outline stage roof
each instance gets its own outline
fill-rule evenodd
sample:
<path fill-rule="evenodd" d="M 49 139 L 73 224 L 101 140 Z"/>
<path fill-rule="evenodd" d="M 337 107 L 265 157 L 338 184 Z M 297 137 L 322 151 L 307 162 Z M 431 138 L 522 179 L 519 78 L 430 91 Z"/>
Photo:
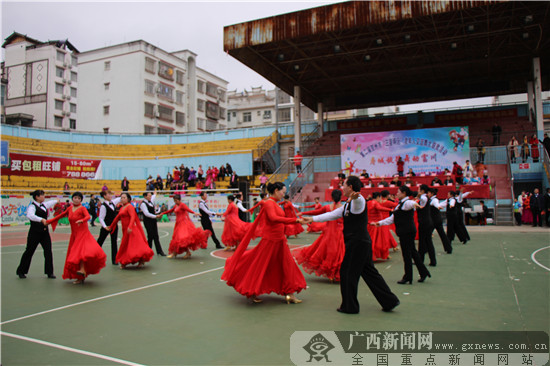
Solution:
<path fill-rule="evenodd" d="M 323 102 L 325 110 L 331 111 L 358 108 L 509 94 L 526 92 L 528 80 L 532 80 L 532 59 L 540 56 L 543 90 L 548 90 L 550 83 L 549 67 L 550 59 L 550 1 L 358 1 L 334 4 L 224 27 L 224 50 L 292 96 L 295 84 L 301 87 L 302 102 L 316 112 L 318 102 Z"/>

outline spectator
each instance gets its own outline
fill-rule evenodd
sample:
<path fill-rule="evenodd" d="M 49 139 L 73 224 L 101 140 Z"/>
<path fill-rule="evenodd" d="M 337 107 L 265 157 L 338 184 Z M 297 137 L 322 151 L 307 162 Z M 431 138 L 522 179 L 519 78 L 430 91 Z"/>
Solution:
<path fill-rule="evenodd" d="M 547 133 L 544 133 L 544 137 L 542 141 L 541 141 L 548 155 L 550 156 L 550 138 Z"/>
<path fill-rule="evenodd" d="M 414 186 L 414 181 L 412 179 L 410 175 L 407 175 L 407 177 L 405 183 L 406 186 L 411 187 L 413 184 Z"/>
<path fill-rule="evenodd" d="M 488 175 L 486 171 L 481 179 L 481 183 L 485 185 L 486 185 L 490 184 L 490 180 Z"/>
<path fill-rule="evenodd" d="M 154 191 L 154 181 L 151 175 L 150 174 L 146 181 L 146 190 L 153 191 Z"/>
<path fill-rule="evenodd" d="M 480 203 L 482 211 L 479 215 L 479 225 L 486 225 L 486 222 L 488 214 L 488 210 L 487 206 L 484 205 L 484 201 L 482 200 L 481 199 Z"/>
<path fill-rule="evenodd" d="M 370 178 L 369 177 L 369 175 L 365 169 L 364 168 L 361 174 L 361 178 L 362 177 L 366 179 Z"/>
<path fill-rule="evenodd" d="M 535 188 L 530 200 L 530 205 L 533 217 L 533 222 L 532 226 L 535 227 L 537 226 L 542 227 L 542 211 L 545 210 L 545 201 L 543 195 L 541 195 L 538 188 Z"/>
<path fill-rule="evenodd" d="M 157 190 L 162 191 L 164 187 L 164 184 L 162 179 L 160 175 L 161 174 L 157 174 L 155 185 Z"/>
<path fill-rule="evenodd" d="M 95 221 L 97 217 L 97 206 L 99 202 L 99 199 L 96 198 L 94 194 L 91 194 L 90 198 L 89 207 L 88 211 L 89 211 L 91 218 L 91 226 L 94 227 L 95 225 Z"/>
<path fill-rule="evenodd" d="M 519 143 L 515 136 L 512 136 L 512 137 L 508 144 L 508 148 L 510 153 L 510 157 L 511 163 L 516 163 L 516 160 L 519 156 Z"/>
<path fill-rule="evenodd" d="M 266 193 L 266 184 L 269 178 L 266 175 L 264 171 L 262 171 L 261 174 L 260 178 L 259 176 L 260 185 L 260 189 L 262 193 Z"/>
<path fill-rule="evenodd" d="M 129 182 L 127 178 L 128 177 L 124 177 L 124 178 L 121 183 L 121 189 L 124 193 L 125 192 L 129 191 L 130 187 L 129 186 Z"/>
<path fill-rule="evenodd" d="M 187 183 L 188 181 L 189 183 L 189 179 L 190 171 L 189 167 L 185 167 L 183 171 L 183 181 Z"/>
<path fill-rule="evenodd" d="M 193 168 L 195 167 L 191 167 L 190 171 L 189 169 L 189 173 L 188 180 L 190 188 L 195 186 L 196 176 L 196 170 Z"/>
<path fill-rule="evenodd" d="M 431 186 L 442 185 L 443 185 L 443 183 L 440 178 L 436 176 L 432 181 L 431 184 Z"/>
<path fill-rule="evenodd" d="M 533 135 L 529 141 L 529 142 L 531 146 L 531 156 L 534 163 L 538 162 L 539 160 L 540 153 L 539 152 L 539 148 L 538 143 L 539 145 L 539 139 L 538 139 L 536 134 L 533 134 Z"/>
<path fill-rule="evenodd" d="M 463 170 L 461 166 L 455 161 L 454 163 L 453 161 L 453 168 L 452 173 L 455 177 L 456 183 L 458 184 L 462 184 L 463 172 Z"/>
<path fill-rule="evenodd" d="M 412 177 L 415 177 L 416 175 L 413 170 L 414 169 L 410 168 L 409 169 L 407 174 Z"/>
<path fill-rule="evenodd" d="M 465 177 L 471 178 L 473 175 L 473 168 L 471 165 L 469 160 L 466 160 L 466 162 L 463 168 L 464 176 Z"/>
<path fill-rule="evenodd" d="M 403 177 L 404 175 L 404 162 L 401 157 L 400 155 L 397 162 L 397 170 L 399 177 Z"/>
<path fill-rule="evenodd" d="M 529 143 L 528 139 L 526 135 L 524 135 L 522 144 L 521 151 L 522 163 L 525 163 L 528 158 L 529 158 L 530 154 L 530 150 Z"/>
<path fill-rule="evenodd" d="M 233 170 L 230 164 L 228 163 L 226 163 L 226 174 L 227 176 L 231 176 L 233 172 Z"/>
<path fill-rule="evenodd" d="M 502 129 L 495 120 L 493 127 L 492 128 L 493 142 L 493 146 L 501 145 L 500 144 L 500 134 L 501 136 Z"/>
<path fill-rule="evenodd" d="M 474 168 L 475 175 L 480 178 L 483 176 L 485 170 L 487 170 L 487 169 L 486 165 L 478 161 L 475 165 Z"/>
<path fill-rule="evenodd" d="M 533 222 L 533 217 L 530 204 L 531 197 L 529 192 L 525 192 L 522 197 L 522 209 L 523 207 L 522 216 L 522 223 L 525 224 L 532 224 Z"/>
<path fill-rule="evenodd" d="M 384 177 L 382 177 L 380 183 L 379 181 L 378 187 L 389 187 L 389 183 L 387 181 L 386 182 Z"/>
<path fill-rule="evenodd" d="M 201 166 L 200 164 L 197 170 L 197 179 L 200 180 L 203 178 L 204 172 L 202 168 L 202 164 Z"/>
<path fill-rule="evenodd" d="M 68 183 L 69 182 L 65 182 L 63 187 L 64 195 L 70 195 L 70 187 Z"/>
<path fill-rule="evenodd" d="M 302 169 L 302 165 L 303 157 L 300 153 L 300 151 L 297 151 L 296 155 L 293 158 L 293 160 L 296 170 L 297 173 L 301 173 Z"/>
<path fill-rule="evenodd" d="M 395 175 L 390 183 L 390 185 L 392 185 L 396 187 L 398 187 L 402 185 L 401 181 L 399 180 L 399 176 L 397 175 Z"/>
<path fill-rule="evenodd" d="M 454 182 L 451 176 L 449 175 L 447 175 L 446 178 L 443 183 L 445 185 L 450 185 L 454 184 Z"/>
<path fill-rule="evenodd" d="M 546 223 L 547 227 L 550 227 L 550 188 L 548 188 L 546 189 L 546 193 L 544 196 L 544 209 L 541 213 L 545 218 Z"/>
<path fill-rule="evenodd" d="M 521 204 L 516 197 L 515 199 L 514 197 L 514 215 L 516 222 L 517 226 L 521 226 Z"/>
<path fill-rule="evenodd" d="M 238 188 L 238 174 L 237 176 L 236 172 L 232 171 L 232 174 L 230 178 L 230 188 Z"/>
<path fill-rule="evenodd" d="M 218 181 L 220 180 L 224 180 L 225 176 L 227 175 L 227 171 L 225 166 L 222 164 L 219 169 L 218 177 Z"/>
<path fill-rule="evenodd" d="M 170 172 L 168 172 L 166 178 L 166 187 L 168 189 L 166 190 L 171 189 L 171 185 L 173 181 L 173 178 Z M 163 210 L 162 212 L 164 212 Z"/>
<path fill-rule="evenodd" d="M 213 174 L 212 180 L 215 181 L 215 180 L 219 180 L 219 170 L 215 165 L 212 170 L 213 170 L 212 174 Z"/>
<path fill-rule="evenodd" d="M 485 151 L 484 141 L 480 138 L 479 138 L 476 146 L 477 146 L 478 159 L 477 160 L 483 163 L 486 150 Z"/>
<path fill-rule="evenodd" d="M 172 173 L 173 177 L 173 182 L 178 183 L 180 182 L 181 177 L 180 170 L 176 167 L 178 166 L 174 166 L 174 169 Z"/>
<path fill-rule="evenodd" d="M 106 186 L 105 182 L 102 188 L 102 191 L 107 191 L 108 189 L 107 185 Z"/>

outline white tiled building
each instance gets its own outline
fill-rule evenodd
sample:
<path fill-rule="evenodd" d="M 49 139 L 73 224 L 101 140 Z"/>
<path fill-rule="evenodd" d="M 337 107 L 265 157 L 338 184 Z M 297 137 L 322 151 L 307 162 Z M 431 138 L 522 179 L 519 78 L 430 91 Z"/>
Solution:
<path fill-rule="evenodd" d="M 64 130 L 75 129 L 77 121 L 78 61 L 79 51 L 67 40 L 63 40 L 43 42 L 31 38 L 19 33 L 15 32 L 6 38 L 2 46 L 5 50 L 5 59 L 2 72 L 3 76 L 7 80 L 5 94 L 5 123 L 52 129 Z"/>

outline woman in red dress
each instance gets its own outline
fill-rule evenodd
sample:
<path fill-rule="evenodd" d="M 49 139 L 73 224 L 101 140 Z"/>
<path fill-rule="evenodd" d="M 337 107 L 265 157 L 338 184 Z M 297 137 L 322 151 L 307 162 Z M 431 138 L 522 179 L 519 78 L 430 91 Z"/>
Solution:
<path fill-rule="evenodd" d="M 531 156 L 533 160 L 533 162 L 538 162 L 539 160 L 540 153 L 539 152 L 539 140 L 536 134 L 534 134 L 529 141 L 529 143 L 531 146 Z"/>
<path fill-rule="evenodd" d="M 326 222 L 313 222 L 309 224 L 308 223 L 307 231 L 308 233 L 315 232 L 320 232 L 324 230 L 326 226 Z M 314 208 L 314 212 L 315 211 L 319 210 L 324 207 L 320 204 L 319 199 L 317 196 L 314 200 L 315 204 L 313 205 L 303 206 L 303 208 Z"/>
<path fill-rule="evenodd" d="M 138 263 L 138 267 L 143 267 L 146 262 L 150 261 L 154 254 L 148 244 L 146 237 L 135 208 L 130 204 L 131 200 L 131 196 L 127 193 L 123 192 L 120 197 L 122 207 L 112 223 L 107 228 L 107 230 L 113 231 L 119 221 L 121 221 L 123 234 L 120 246 L 115 260 L 120 264 L 120 268 L 123 269 L 129 264 Z"/>
<path fill-rule="evenodd" d="M 385 226 L 380 226 L 383 230 L 388 232 L 389 236 L 385 236 L 389 239 L 389 243 L 386 243 L 389 252 L 389 248 L 393 248 L 394 253 L 399 250 L 398 244 L 394 237 L 390 231 L 395 232 L 395 224 Z M 383 190 L 381 193 L 381 204 L 383 207 L 390 208 L 393 212 L 393 209 L 399 204 L 389 199 L 389 191 Z M 391 210 L 390 212 L 382 211 L 383 219 L 388 218 L 391 214 Z"/>
<path fill-rule="evenodd" d="M 532 224 L 533 220 L 533 217 L 532 212 L 530 206 L 531 195 L 532 194 L 528 193 L 523 197 L 523 206 L 522 223 L 525 224 Z"/>
<path fill-rule="evenodd" d="M 289 195 L 284 195 L 284 202 L 280 203 L 282 205 L 286 217 L 294 219 L 293 223 L 285 225 L 285 234 L 288 238 L 293 235 L 297 238 L 298 234 L 304 231 L 302 225 L 296 222 L 296 218 L 297 218 L 296 214 L 297 210 L 289 199 Z"/>
<path fill-rule="evenodd" d="M 252 225 L 252 223 L 244 222 L 239 218 L 238 213 L 239 210 L 235 204 L 233 195 L 229 195 L 227 198 L 229 203 L 228 207 L 222 215 L 222 219 L 225 221 L 224 226 L 223 232 L 221 238 L 222 241 L 226 246 L 225 250 L 234 250 L 240 242 L 247 232 Z"/>
<path fill-rule="evenodd" d="M 261 199 L 258 203 L 249 209 L 248 212 L 252 213 L 255 209 L 259 207 L 260 209 L 258 213 L 255 217 L 254 222 L 252 222 L 256 224 L 255 228 L 255 232 L 252 238 L 254 239 L 260 237 L 262 237 L 263 230 L 265 223 L 264 219 L 262 222 L 256 222 L 259 220 L 257 220 L 259 213 L 263 207 L 264 203 L 270 198 L 268 196 L 262 193 L 260 195 Z"/>
<path fill-rule="evenodd" d="M 84 283 L 85 278 L 91 274 L 97 274 L 106 264 L 106 255 L 90 232 L 87 223 L 91 217 L 87 209 L 82 206 L 83 195 L 79 192 L 75 192 L 72 196 L 72 204 L 62 213 L 46 222 L 49 224 L 67 216 L 71 227 L 71 233 L 62 279 L 74 279 L 73 284 L 77 284 Z M 55 225 L 52 226 L 55 231 Z"/>
<path fill-rule="evenodd" d="M 200 248 L 206 249 L 207 245 L 208 239 L 211 234 L 210 230 L 204 230 L 195 226 L 189 217 L 188 213 L 191 213 L 199 217 L 199 214 L 191 210 L 185 203 L 181 202 L 181 196 L 177 194 L 173 196 L 173 198 L 175 204 L 173 208 L 163 213 L 166 214 L 175 212 L 176 216 L 176 222 L 173 233 L 172 239 L 169 245 L 169 254 L 166 258 L 175 258 L 178 254 L 187 253 L 183 258 L 186 259 L 191 256 L 191 252 Z"/>
<path fill-rule="evenodd" d="M 256 296 L 273 292 L 284 296 L 287 303 L 301 303 L 293 294 L 306 288 L 305 279 L 294 259 L 288 246 L 284 231 L 285 224 L 290 224 L 294 222 L 303 222 L 299 219 L 286 218 L 276 203 L 282 199 L 286 191 L 286 186 L 282 182 L 268 183 L 267 190 L 270 195 L 269 199 L 263 201 L 262 208 L 258 217 L 231 257 L 227 259 L 224 272 L 221 278 L 230 286 L 234 287 L 237 292 L 252 299 L 253 302 L 258 303 L 263 301 Z M 265 222 L 261 241 L 253 248 L 247 251 L 248 244 L 254 235 L 258 222 Z"/>
<path fill-rule="evenodd" d="M 387 260 L 389 257 L 389 249 L 391 246 L 391 240 L 395 240 L 387 227 L 368 225 L 367 228 L 372 241 L 372 253 L 373 261 L 380 260 Z M 385 218 L 393 210 L 383 206 L 381 196 L 379 192 L 374 192 L 371 200 L 367 202 L 368 216 L 368 220 L 377 222 Z"/>
<path fill-rule="evenodd" d="M 343 233 L 343 217 L 337 220 L 326 222 L 326 226 L 322 233 L 312 245 L 293 252 L 297 261 L 307 273 L 314 273 L 318 276 L 322 276 L 326 277 L 332 281 L 340 281 L 340 268 L 345 252 L 345 247 Z M 331 195 L 334 202 L 319 209 L 301 213 L 301 215 L 318 215 L 332 211 L 342 206 L 340 202 L 342 195 L 341 190 L 333 190 Z"/>

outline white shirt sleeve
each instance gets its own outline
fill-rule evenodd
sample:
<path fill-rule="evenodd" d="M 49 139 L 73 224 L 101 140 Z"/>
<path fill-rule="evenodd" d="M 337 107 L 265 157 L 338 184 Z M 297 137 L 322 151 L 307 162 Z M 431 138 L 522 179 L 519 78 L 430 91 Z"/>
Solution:
<path fill-rule="evenodd" d="M 45 205 L 46 209 L 49 209 L 53 207 L 58 201 L 59 200 L 52 200 L 42 203 Z"/>
<path fill-rule="evenodd" d="M 205 212 L 210 216 L 215 216 L 215 213 L 206 208 L 204 201 L 200 201 L 199 204 L 199 210 L 201 210 Z"/>
<path fill-rule="evenodd" d="M 109 202 L 112 202 L 115 206 L 115 208 L 118 204 L 118 202 L 119 204 L 121 199 L 122 198 L 118 197 L 113 199 Z"/>
<path fill-rule="evenodd" d="M 37 222 L 41 222 L 42 220 L 42 218 L 36 215 L 36 207 L 32 204 L 30 204 L 27 209 L 27 215 L 26 213 L 27 218 L 31 221 Z"/>
<path fill-rule="evenodd" d="M 425 207 L 428 201 L 427 197 L 424 193 L 420 198 L 419 203 L 419 205 L 423 208 Z"/>
<path fill-rule="evenodd" d="M 406 200 L 401 207 L 401 209 L 405 211 L 414 210 L 415 206 L 415 202 L 414 201 L 409 199 L 410 200 Z"/>
<path fill-rule="evenodd" d="M 101 203 L 99 214 L 99 221 L 102 227 L 104 228 L 108 227 L 107 226 L 104 220 L 106 216 L 106 209 L 104 205 L 102 204 Z M 106 200 L 105 202 L 107 202 Z"/>
<path fill-rule="evenodd" d="M 149 218 L 156 219 L 156 215 L 152 214 L 148 211 L 147 204 L 144 202 L 142 202 L 140 206 L 140 210 L 143 214 L 145 216 Z"/>
<path fill-rule="evenodd" d="M 437 198 L 433 198 L 430 204 L 430 205 L 435 207 L 439 209 L 440 208 L 440 204 L 438 199 Z"/>
<path fill-rule="evenodd" d="M 365 210 L 366 204 L 365 198 L 361 195 L 356 199 L 351 201 L 351 210 L 350 208 L 351 213 L 355 214 L 359 214 L 363 212 Z"/>
<path fill-rule="evenodd" d="M 237 209 L 238 207 L 240 211 L 247 212 L 247 209 L 243 206 L 241 201 L 240 200 L 236 203 Z"/>
<path fill-rule="evenodd" d="M 382 226 L 390 225 L 394 223 L 394 215 L 392 214 L 387 218 L 380 221 L 377 222 Z"/>
<path fill-rule="evenodd" d="M 330 212 L 315 216 L 312 217 L 314 222 L 321 222 L 332 221 L 343 217 L 343 213 L 345 205 L 342 206 Z"/>

